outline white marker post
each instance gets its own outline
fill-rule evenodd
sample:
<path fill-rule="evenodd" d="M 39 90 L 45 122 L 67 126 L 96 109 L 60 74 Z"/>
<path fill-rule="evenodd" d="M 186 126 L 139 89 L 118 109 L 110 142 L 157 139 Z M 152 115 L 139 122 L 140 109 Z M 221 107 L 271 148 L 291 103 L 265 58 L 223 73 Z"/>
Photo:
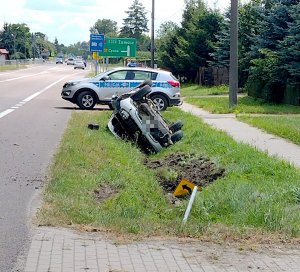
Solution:
<path fill-rule="evenodd" d="M 196 185 L 193 189 L 193 191 L 191 197 L 189 201 L 188 206 L 185 213 L 182 223 L 184 226 L 185 224 L 186 223 L 192 207 L 196 194 L 198 188 Z"/>
<path fill-rule="evenodd" d="M 128 44 L 127 49 L 127 57 L 130 57 L 130 46 Z"/>

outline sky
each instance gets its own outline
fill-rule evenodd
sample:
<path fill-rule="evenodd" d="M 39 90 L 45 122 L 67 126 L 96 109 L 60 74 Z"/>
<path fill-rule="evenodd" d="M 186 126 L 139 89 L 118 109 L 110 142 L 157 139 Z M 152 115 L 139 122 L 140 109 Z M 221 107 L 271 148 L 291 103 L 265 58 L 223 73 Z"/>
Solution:
<path fill-rule="evenodd" d="M 117 22 L 119 30 L 122 26 L 123 20 L 128 15 L 125 13 L 132 4 L 134 0 L 0 0 L 0 29 L 2 29 L 4 22 L 11 23 L 26 23 L 31 32 L 42 32 L 48 36 L 49 41 L 54 42 L 56 37 L 59 43 L 67 46 L 81 41 L 89 41 L 90 29 L 98 19 L 110 19 Z M 155 29 L 158 29 L 159 25 L 166 21 L 172 21 L 180 25 L 184 8 L 184 0 L 155 0 Z M 209 6 L 223 9 L 230 4 L 230 0 L 206 0 Z M 152 0 L 140 0 L 146 10 L 149 30 L 151 25 L 151 18 Z"/>

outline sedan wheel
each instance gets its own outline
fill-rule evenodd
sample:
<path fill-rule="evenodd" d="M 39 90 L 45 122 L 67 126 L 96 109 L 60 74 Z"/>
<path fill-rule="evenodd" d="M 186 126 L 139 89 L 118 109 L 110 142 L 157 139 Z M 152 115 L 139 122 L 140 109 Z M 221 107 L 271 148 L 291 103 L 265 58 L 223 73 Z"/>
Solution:
<path fill-rule="evenodd" d="M 80 93 L 77 99 L 77 103 L 80 108 L 86 110 L 92 109 L 95 105 L 96 104 L 96 100 L 92 93 L 88 91 L 87 91 Z"/>
<path fill-rule="evenodd" d="M 167 106 L 168 106 L 168 102 L 167 102 L 166 98 L 160 95 L 153 95 L 151 98 L 154 103 L 157 107 L 159 111 L 163 111 L 166 110 Z"/>

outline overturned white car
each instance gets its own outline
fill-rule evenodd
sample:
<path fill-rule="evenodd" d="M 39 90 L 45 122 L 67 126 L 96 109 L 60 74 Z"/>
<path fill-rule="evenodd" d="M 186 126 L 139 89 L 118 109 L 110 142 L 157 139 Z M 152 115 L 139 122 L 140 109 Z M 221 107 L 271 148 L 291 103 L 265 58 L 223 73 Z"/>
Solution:
<path fill-rule="evenodd" d="M 146 80 L 130 92 L 117 97 L 113 97 L 112 102 L 112 106 L 114 110 L 108 124 L 109 130 L 116 136 L 121 138 L 130 140 L 138 145 L 143 150 L 147 153 L 159 152 L 164 147 L 171 145 L 180 140 L 183 136 L 181 129 L 183 125 L 182 122 L 178 121 L 174 123 L 171 123 L 164 119 L 160 113 L 157 107 L 148 96 L 151 92 L 151 87 L 152 83 L 150 80 Z"/>

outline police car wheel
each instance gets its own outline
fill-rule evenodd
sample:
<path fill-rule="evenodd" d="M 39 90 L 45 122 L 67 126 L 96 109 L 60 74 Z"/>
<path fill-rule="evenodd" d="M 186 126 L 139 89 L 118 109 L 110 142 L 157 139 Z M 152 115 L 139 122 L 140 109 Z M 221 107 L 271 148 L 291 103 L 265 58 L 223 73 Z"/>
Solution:
<path fill-rule="evenodd" d="M 81 109 L 86 110 L 92 109 L 95 105 L 96 104 L 96 100 L 92 93 L 88 91 L 85 91 L 81 93 L 78 95 L 77 101 L 77 104 Z"/>
<path fill-rule="evenodd" d="M 154 103 L 157 107 L 159 111 L 163 111 L 166 110 L 166 109 L 168 105 L 167 99 L 164 96 L 160 95 L 153 95 L 151 98 Z"/>
<path fill-rule="evenodd" d="M 114 106 L 113 108 L 112 103 L 108 103 L 108 106 L 110 110 L 114 110 Z"/>

